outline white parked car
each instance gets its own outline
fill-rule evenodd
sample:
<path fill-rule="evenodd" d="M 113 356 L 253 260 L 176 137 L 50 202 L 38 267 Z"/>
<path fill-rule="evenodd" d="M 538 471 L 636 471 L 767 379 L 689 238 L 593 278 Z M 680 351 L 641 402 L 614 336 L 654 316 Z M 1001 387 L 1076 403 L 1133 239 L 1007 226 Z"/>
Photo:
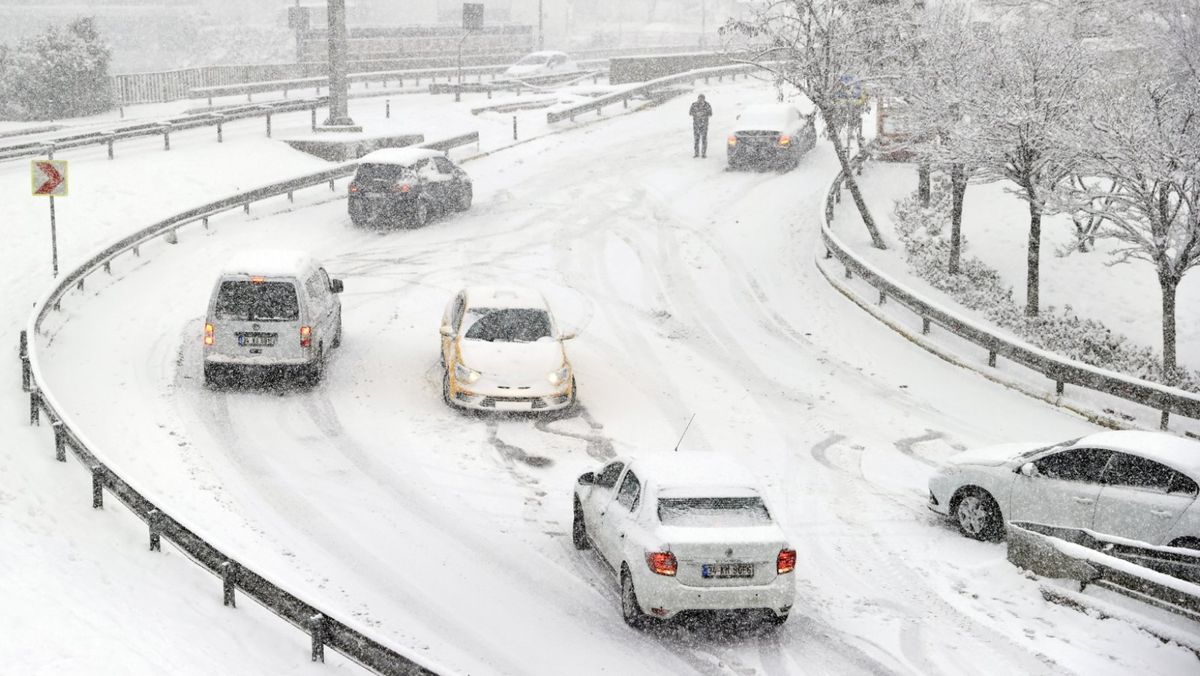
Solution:
<path fill-rule="evenodd" d="M 229 261 L 215 283 L 208 306 L 203 335 L 203 370 L 206 383 L 220 382 L 232 371 L 299 370 L 311 383 L 320 380 L 329 351 L 340 345 L 342 333 L 341 303 L 338 295 L 343 289 L 343 281 L 331 278 L 319 262 L 303 252 L 258 250 L 240 253 Z"/>
<path fill-rule="evenodd" d="M 523 57 L 505 71 L 504 77 L 517 79 L 540 77 L 568 73 L 574 73 L 579 70 L 578 65 L 565 53 L 558 51 L 538 51 Z"/>
<path fill-rule="evenodd" d="M 450 405 L 484 411 L 552 411 L 567 408 L 575 403 L 577 394 L 574 374 L 562 343 L 575 335 L 560 331 L 545 299 L 539 292 L 527 288 L 474 286 L 461 290 L 446 307 L 440 327 L 443 371 L 443 399 Z"/>
<path fill-rule="evenodd" d="M 783 624 L 794 602 L 796 554 L 765 503 L 756 482 L 740 465 L 721 455 L 706 453 L 671 454 L 635 460 L 619 459 L 579 476 L 574 491 L 573 542 L 577 549 L 595 548 L 620 583 L 623 617 L 630 626 L 641 627 L 655 619 L 667 619 L 689 610 L 761 610 L 769 623 Z"/>
<path fill-rule="evenodd" d="M 1164 433 L 1136 431 L 1110 431 L 1055 444 L 1010 444 L 964 452 L 955 456 L 929 480 L 931 510 L 951 517 L 966 536 L 990 540 L 1002 536 L 1007 521 L 1024 521 L 1069 528 L 1080 528 L 1148 543 L 1200 549 L 1200 503 L 1196 502 L 1200 477 L 1200 443 Z"/>

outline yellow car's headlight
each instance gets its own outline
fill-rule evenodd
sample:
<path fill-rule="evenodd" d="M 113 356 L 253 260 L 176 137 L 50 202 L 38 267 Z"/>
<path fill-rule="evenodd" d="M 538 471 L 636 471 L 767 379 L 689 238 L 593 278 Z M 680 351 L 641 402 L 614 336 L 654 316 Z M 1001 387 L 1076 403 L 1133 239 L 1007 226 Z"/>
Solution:
<path fill-rule="evenodd" d="M 550 383 L 554 385 L 558 385 L 566 382 L 570 378 L 571 372 L 570 367 L 564 364 L 561 368 L 550 373 L 547 378 Z"/>
<path fill-rule="evenodd" d="M 455 365 L 455 372 L 456 378 L 460 381 L 468 383 L 475 383 L 480 377 L 480 373 L 473 370 L 460 363 Z"/>

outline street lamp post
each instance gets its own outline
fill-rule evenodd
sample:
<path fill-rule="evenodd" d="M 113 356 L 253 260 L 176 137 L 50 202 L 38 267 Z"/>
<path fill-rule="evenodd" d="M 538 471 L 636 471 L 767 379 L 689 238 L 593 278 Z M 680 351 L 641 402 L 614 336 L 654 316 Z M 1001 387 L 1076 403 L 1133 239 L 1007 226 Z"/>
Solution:
<path fill-rule="evenodd" d="M 544 38 L 543 29 L 544 23 L 543 0 L 538 0 L 538 48 L 540 52 L 544 47 Z"/>

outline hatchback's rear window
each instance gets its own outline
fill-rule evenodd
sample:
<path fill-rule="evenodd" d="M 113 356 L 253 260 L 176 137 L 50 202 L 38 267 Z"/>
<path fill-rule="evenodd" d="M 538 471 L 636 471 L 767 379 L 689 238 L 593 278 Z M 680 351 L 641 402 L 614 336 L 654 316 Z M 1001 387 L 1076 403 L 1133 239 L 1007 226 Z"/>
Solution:
<path fill-rule="evenodd" d="M 298 301 L 295 286 L 289 282 L 272 282 L 226 281 L 220 285 L 215 311 L 218 318 L 251 321 L 285 321 L 298 319 Z"/>
<path fill-rule="evenodd" d="M 771 523 L 771 517 L 761 497 L 725 497 L 723 498 L 659 498 L 657 511 L 660 522 L 667 526 L 698 527 L 758 526 Z"/>
<path fill-rule="evenodd" d="M 410 167 L 394 164 L 362 164 L 358 169 L 355 181 L 365 183 L 380 181 L 381 182 L 393 182 L 412 175 L 413 171 Z"/>

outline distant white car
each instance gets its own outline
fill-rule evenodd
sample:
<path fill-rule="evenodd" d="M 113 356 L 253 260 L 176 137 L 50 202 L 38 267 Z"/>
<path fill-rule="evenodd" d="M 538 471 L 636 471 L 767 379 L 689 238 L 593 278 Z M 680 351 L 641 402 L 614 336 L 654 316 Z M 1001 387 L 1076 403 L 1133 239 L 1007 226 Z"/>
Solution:
<path fill-rule="evenodd" d="M 758 610 L 773 624 L 783 624 L 794 602 L 796 554 L 765 503 L 756 482 L 740 465 L 722 455 L 687 452 L 634 460 L 618 459 L 579 477 L 574 489 L 573 543 L 580 550 L 594 547 L 620 582 L 623 618 L 630 626 L 641 627 L 656 619 L 668 619 L 685 610 Z"/>
<path fill-rule="evenodd" d="M 1160 432 L 1110 431 L 1055 444 L 1010 444 L 968 451 L 955 456 L 929 480 L 931 510 L 953 518 L 962 533 L 976 539 L 999 539 L 1007 521 L 1026 521 L 1055 526 L 1084 529 L 1153 544 L 1200 549 L 1200 505 L 1197 501 L 1200 481 L 1200 443 Z"/>
<path fill-rule="evenodd" d="M 442 345 L 443 379 L 443 398 L 448 405 L 484 411 L 553 411 L 570 407 L 576 400 L 575 377 L 562 343 L 575 335 L 560 331 L 544 297 L 536 291 L 527 288 L 475 286 L 463 289 L 446 306 L 440 329 Z"/>
<path fill-rule="evenodd" d="M 517 79 L 539 77 L 567 73 L 573 73 L 579 70 L 578 65 L 565 53 L 558 51 L 538 51 L 523 57 L 505 71 L 504 77 Z"/>

